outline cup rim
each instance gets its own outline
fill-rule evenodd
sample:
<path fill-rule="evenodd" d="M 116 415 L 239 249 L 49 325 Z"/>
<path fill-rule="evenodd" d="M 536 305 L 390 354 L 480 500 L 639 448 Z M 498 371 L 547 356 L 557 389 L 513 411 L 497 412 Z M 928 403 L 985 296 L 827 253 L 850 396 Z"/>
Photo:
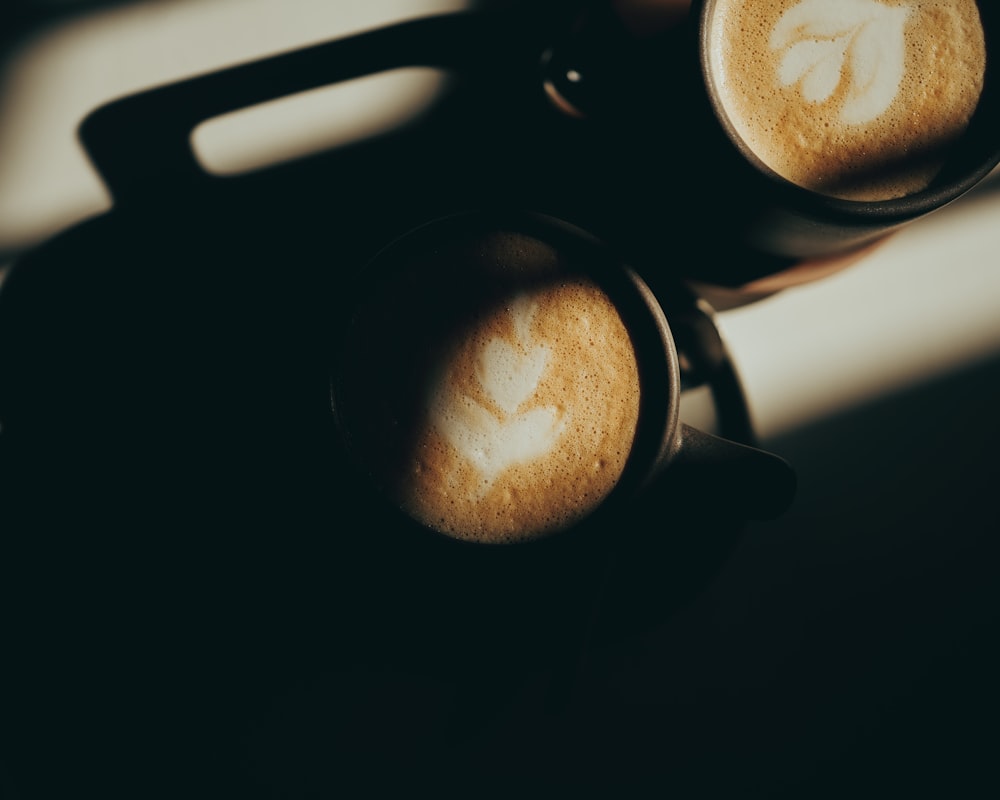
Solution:
<path fill-rule="evenodd" d="M 998 89 L 997 67 L 992 64 L 995 59 L 987 57 L 985 82 L 975 113 L 961 139 L 973 143 L 972 156 L 964 154 L 959 158 L 962 168 L 959 174 L 947 175 L 942 183 L 936 178 L 924 189 L 901 197 L 870 201 L 841 198 L 803 187 L 782 176 L 755 154 L 738 133 L 716 90 L 711 61 L 710 16 L 720 0 L 693 0 L 697 30 L 698 59 L 702 82 L 713 116 L 722 128 L 726 138 L 750 169 L 754 170 L 773 193 L 791 199 L 800 206 L 810 211 L 861 225 L 866 222 L 883 224 L 906 221 L 940 208 L 970 190 L 988 175 L 1000 162 L 1000 132 L 988 107 L 991 103 L 995 106 Z M 997 36 L 991 32 L 996 26 L 996 15 L 986 3 L 976 0 L 985 33 L 988 51 Z"/>

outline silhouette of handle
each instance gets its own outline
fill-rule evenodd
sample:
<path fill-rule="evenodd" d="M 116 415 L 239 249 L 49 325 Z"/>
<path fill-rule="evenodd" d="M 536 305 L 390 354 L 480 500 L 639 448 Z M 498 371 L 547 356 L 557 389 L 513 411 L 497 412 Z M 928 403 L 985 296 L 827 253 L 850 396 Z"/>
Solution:
<path fill-rule="evenodd" d="M 98 108 L 83 120 L 79 133 L 84 146 L 116 201 L 137 189 L 148 189 L 150 182 L 188 182 L 204 177 L 192 152 L 189 135 L 197 124 L 214 116 L 311 89 L 393 69 L 414 66 L 435 67 L 468 73 L 478 70 L 501 70 L 517 61 L 531 38 L 524 33 L 531 28 L 518 14 L 467 13 L 437 16 L 414 20 L 236 66 L 125 97 Z"/>
<path fill-rule="evenodd" d="M 794 471 L 784 459 L 762 450 L 730 441 L 682 424 L 678 432 L 677 445 L 662 477 L 695 507 L 719 509 L 720 504 L 724 504 L 723 512 L 745 519 L 772 519 L 785 512 L 794 498 L 797 481 Z"/>

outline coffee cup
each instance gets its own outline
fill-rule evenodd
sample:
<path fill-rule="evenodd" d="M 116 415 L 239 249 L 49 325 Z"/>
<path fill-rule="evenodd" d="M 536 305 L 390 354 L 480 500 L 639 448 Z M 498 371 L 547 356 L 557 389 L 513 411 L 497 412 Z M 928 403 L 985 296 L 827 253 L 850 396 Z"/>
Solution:
<path fill-rule="evenodd" d="M 1000 162 L 1000 120 L 994 49 L 1000 16 L 993 3 L 960 0 L 946 4 L 913 0 L 858 0 L 830 3 L 819 0 L 784 0 L 750 4 L 741 0 L 695 0 L 685 21 L 647 36 L 626 25 L 610 3 L 591 4 L 565 37 L 545 53 L 545 82 L 550 94 L 606 131 L 607 145 L 620 153 L 625 142 L 641 154 L 624 156 L 636 195 L 649 197 L 674 219 L 686 212 L 728 231 L 727 238 L 748 253 L 774 257 L 758 268 L 762 275 L 780 263 L 854 251 L 949 203 L 976 185 Z M 721 266 L 716 272 L 748 277 L 746 268 Z M 624 218 L 619 226 L 623 239 L 637 234 Z M 725 243 L 720 252 L 738 260 L 740 250 Z M 704 242 L 702 258 L 711 259 L 715 243 Z M 642 213 L 644 226 L 657 213 Z"/>
<path fill-rule="evenodd" d="M 784 459 L 755 447 L 710 435 L 680 422 L 679 354 L 662 304 L 637 274 L 597 238 L 563 221 L 531 212 L 470 211 L 437 219 L 409 231 L 384 248 L 340 290 L 330 361 L 332 407 L 344 484 L 336 491 L 338 516 L 358 519 L 367 552 L 357 563 L 374 563 L 387 608 L 376 628 L 407 666 L 429 663 L 432 674 L 467 674 L 475 692 L 577 659 L 586 641 L 607 641 L 659 620 L 717 569 L 749 520 L 780 516 L 794 496 L 795 475 Z M 642 592 L 628 576 L 635 573 L 657 585 Z M 654 577 L 633 565 L 651 560 L 661 564 Z"/>
<path fill-rule="evenodd" d="M 469 212 L 427 223 L 387 246 L 366 268 L 349 294 L 355 300 L 337 337 L 338 345 L 331 372 L 333 408 L 347 456 L 412 527 L 477 545 L 516 545 L 612 523 L 637 495 L 662 481 L 675 481 L 727 504 L 734 516 L 747 518 L 776 516 L 790 499 L 793 483 L 790 468 L 777 456 L 696 430 L 679 420 L 680 384 L 677 349 L 661 304 L 636 272 L 616 259 L 614 252 L 580 230 L 550 217 L 525 212 L 496 214 Z"/>

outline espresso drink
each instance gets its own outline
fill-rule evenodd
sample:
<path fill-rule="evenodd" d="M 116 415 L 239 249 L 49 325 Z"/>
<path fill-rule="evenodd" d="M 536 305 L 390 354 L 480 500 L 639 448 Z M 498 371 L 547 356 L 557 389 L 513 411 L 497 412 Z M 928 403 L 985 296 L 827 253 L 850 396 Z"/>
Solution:
<path fill-rule="evenodd" d="M 902 197 L 926 188 L 941 168 L 949 148 L 964 131 L 976 107 L 983 86 L 986 57 L 984 35 L 975 0 L 716 0 L 706 22 L 707 50 L 713 93 L 737 136 L 758 159 L 792 183 L 833 197 L 869 201 Z"/>
<path fill-rule="evenodd" d="M 345 348 L 337 414 L 355 452 L 392 501 L 421 524 L 457 538 L 487 543 L 523 541 L 564 529 L 590 514 L 614 490 L 629 458 L 639 416 L 639 371 L 631 338 L 614 304 L 599 286 L 549 245 L 520 232 L 499 232 L 436 249 L 401 269 L 391 269 L 369 292 L 355 316 Z"/>

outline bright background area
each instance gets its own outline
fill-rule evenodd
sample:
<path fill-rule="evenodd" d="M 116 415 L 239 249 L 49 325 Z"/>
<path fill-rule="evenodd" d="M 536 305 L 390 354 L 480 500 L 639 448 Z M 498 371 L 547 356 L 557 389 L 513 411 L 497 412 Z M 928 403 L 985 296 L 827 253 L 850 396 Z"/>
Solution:
<path fill-rule="evenodd" d="M 475 0 L 257 0 L 141 0 L 59 20 L 34 33 L 9 52 L 0 79 L 0 258 L 36 243 L 65 226 L 108 209 L 111 200 L 76 139 L 76 127 L 87 113 L 111 99 L 150 87 L 409 18 L 475 7 Z M 203 160 L 221 172 L 239 171 L 317 151 L 396 126 L 426 107 L 442 87 L 444 77 L 430 70 L 404 70 L 315 92 L 203 124 L 193 138 Z"/>

